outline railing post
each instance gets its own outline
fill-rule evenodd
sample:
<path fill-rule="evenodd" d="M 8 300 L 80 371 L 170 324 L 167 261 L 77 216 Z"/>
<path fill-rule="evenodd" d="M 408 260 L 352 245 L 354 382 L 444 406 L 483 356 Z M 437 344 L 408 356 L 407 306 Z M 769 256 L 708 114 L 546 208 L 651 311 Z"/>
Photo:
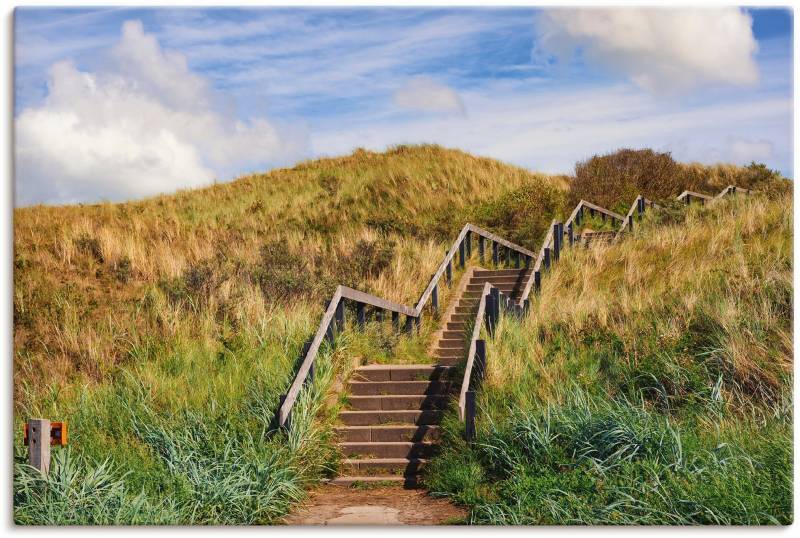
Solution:
<path fill-rule="evenodd" d="M 439 309 L 438 285 L 438 282 L 434 287 L 432 291 L 431 299 L 432 303 L 432 307 L 435 313 L 438 313 Z"/>
<path fill-rule="evenodd" d="M 510 267 L 511 265 L 511 260 L 512 252 L 510 248 L 509 247 L 505 247 L 505 249 L 506 267 Z"/>
<path fill-rule="evenodd" d="M 530 301 L 529 299 L 525 299 L 523 303 L 522 312 L 523 315 L 527 315 L 529 311 L 530 305 Z"/>
<path fill-rule="evenodd" d="M 392 322 L 394 329 L 394 330 L 399 331 L 400 327 L 400 314 L 397 312 L 393 311 L 392 314 Z"/>
<path fill-rule="evenodd" d="M 45 475 L 49 474 L 50 460 L 50 436 L 51 424 L 49 419 L 34 418 L 28 420 L 29 460 L 29 464 Z"/>
<path fill-rule="evenodd" d="M 498 243 L 494 242 L 492 244 L 492 261 L 495 268 L 499 265 L 499 247 Z"/>
<path fill-rule="evenodd" d="M 495 322 L 499 321 L 500 315 L 500 296 L 498 288 L 493 287 L 490 292 L 492 296 L 493 300 L 493 318 Z"/>
<path fill-rule="evenodd" d="M 633 215 L 630 215 L 628 218 L 628 225 L 629 231 L 631 231 L 632 233 L 634 226 L 633 227 L 633 222 L 634 220 Z"/>
<path fill-rule="evenodd" d="M 406 317 L 405 325 L 404 329 L 406 334 L 410 334 L 412 333 L 414 320 L 412 316 L 408 315 Z"/>
<path fill-rule="evenodd" d="M 375 313 L 375 317 L 377 322 L 383 322 L 384 318 L 384 313 L 383 309 L 379 308 L 378 308 Z"/>
<path fill-rule="evenodd" d="M 491 293 L 486 296 L 485 303 L 485 309 L 484 313 L 487 330 L 490 336 L 494 337 L 494 298 Z"/>
<path fill-rule="evenodd" d="M 337 330 L 341 332 L 345 326 L 345 312 L 344 303 L 343 299 L 340 299 L 337 305 L 335 313 L 335 317 L 337 326 Z"/>
<path fill-rule="evenodd" d="M 542 271 L 538 270 L 534 272 L 534 292 L 536 295 L 540 294 L 541 290 L 541 272 Z"/>
<path fill-rule="evenodd" d="M 529 255 L 525 255 L 524 258 L 524 268 L 527 269 L 530 267 L 531 258 Z"/>
<path fill-rule="evenodd" d="M 465 245 L 463 239 L 462 241 L 459 245 L 459 264 L 462 269 L 465 267 Z"/>
<path fill-rule="evenodd" d="M 592 208 L 589 209 L 590 217 L 594 217 L 595 215 L 595 210 Z"/>
<path fill-rule="evenodd" d="M 606 218 L 607 218 L 605 213 L 601 213 L 601 220 L 604 224 L 606 222 Z"/>
<path fill-rule="evenodd" d="M 467 231 L 465 235 L 466 251 L 466 256 L 468 259 L 471 258 L 472 254 L 472 233 L 471 231 Z"/>
<path fill-rule="evenodd" d="M 485 377 L 486 367 L 486 353 L 485 340 L 479 338 L 476 342 L 476 348 L 475 365 L 477 377 L 478 379 L 482 379 Z"/>
<path fill-rule="evenodd" d="M 559 260 L 561 244 L 560 227 L 558 222 L 553 225 L 553 261 L 555 262 Z"/>
<path fill-rule="evenodd" d="M 450 286 L 452 282 L 452 259 L 449 259 L 446 268 L 446 283 L 449 287 Z"/>
<path fill-rule="evenodd" d="M 571 248 L 574 244 L 574 236 L 573 225 L 574 224 L 570 223 L 567 228 L 568 240 L 569 245 Z"/>
<path fill-rule="evenodd" d="M 334 328 L 334 323 L 330 322 L 329 322 L 326 330 L 325 337 L 331 345 L 333 345 L 335 341 Z"/>
<path fill-rule="evenodd" d="M 467 391 L 465 401 L 465 437 L 468 442 L 472 442 L 475 438 L 476 434 L 475 417 L 476 410 L 475 401 L 475 391 Z"/>
<path fill-rule="evenodd" d="M 356 303 L 357 317 L 357 322 L 359 329 L 363 329 L 365 322 L 365 304 L 358 302 Z"/>
<path fill-rule="evenodd" d="M 478 241 L 479 261 L 481 265 L 484 263 L 485 257 L 485 238 L 482 236 L 478 236 Z"/>
<path fill-rule="evenodd" d="M 642 220 L 644 211 L 645 210 L 644 205 L 644 200 L 642 196 L 637 197 L 637 205 L 638 217 L 640 221 Z"/>
<path fill-rule="evenodd" d="M 545 247 L 543 250 L 543 264 L 542 264 L 545 270 L 547 270 L 550 268 L 551 260 L 551 251 L 550 247 Z"/>
<path fill-rule="evenodd" d="M 280 416 L 283 406 L 287 398 L 287 394 L 281 394 L 279 398 L 278 411 L 278 418 L 279 426 L 281 426 L 280 421 L 281 417 Z M 291 430 L 291 411 L 289 411 L 283 422 L 283 427 L 287 430 Z"/>

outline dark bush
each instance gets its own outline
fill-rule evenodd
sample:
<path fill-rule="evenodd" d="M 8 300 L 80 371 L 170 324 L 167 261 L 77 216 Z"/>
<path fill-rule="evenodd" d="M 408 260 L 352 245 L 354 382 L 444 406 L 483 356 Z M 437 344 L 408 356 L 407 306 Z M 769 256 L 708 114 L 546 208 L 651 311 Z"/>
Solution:
<path fill-rule="evenodd" d="M 79 251 L 83 253 L 91 256 L 99 263 L 104 263 L 104 257 L 102 253 L 101 245 L 97 239 L 92 237 L 85 233 L 83 233 L 75 240 L 75 244 Z"/>
<path fill-rule="evenodd" d="M 132 273 L 132 264 L 130 258 L 127 256 L 123 256 L 115 263 L 113 269 L 113 273 L 116 279 L 122 283 L 126 283 L 130 280 Z"/>
<path fill-rule="evenodd" d="M 291 251 L 284 240 L 274 240 L 262 246 L 260 254 L 261 260 L 252 271 L 252 278 L 260 287 L 262 291 L 270 300 L 284 300 L 310 294 L 314 290 L 311 276 L 308 272 L 309 264 L 306 258 L 301 255 Z"/>
<path fill-rule="evenodd" d="M 686 189 L 689 183 L 685 169 L 678 164 L 668 152 L 664 153 L 656 152 L 650 149 L 635 150 L 631 149 L 622 149 L 615 152 L 578 162 L 575 167 L 575 176 L 570 189 L 570 207 L 583 199 L 611 209 L 626 210 L 639 194 L 654 200 L 662 200 L 676 196 Z"/>
<path fill-rule="evenodd" d="M 353 287 L 358 287 L 364 280 L 376 277 L 391 264 L 394 257 L 395 242 L 385 237 L 380 237 L 375 240 L 359 240 L 350 254 L 341 258 L 336 270 L 336 279 L 343 284 Z"/>

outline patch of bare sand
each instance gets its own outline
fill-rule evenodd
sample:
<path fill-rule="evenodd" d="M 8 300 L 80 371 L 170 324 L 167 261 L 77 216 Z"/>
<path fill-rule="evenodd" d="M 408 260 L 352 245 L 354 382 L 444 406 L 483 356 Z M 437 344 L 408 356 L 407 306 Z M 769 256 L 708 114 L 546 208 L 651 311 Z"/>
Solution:
<path fill-rule="evenodd" d="M 375 487 L 366 489 L 340 486 L 325 485 L 311 491 L 307 500 L 283 521 L 286 525 L 427 525 L 460 524 L 465 522 L 468 514 L 467 510 L 457 506 L 444 499 L 430 497 L 424 489 L 408 489 L 398 486 Z"/>

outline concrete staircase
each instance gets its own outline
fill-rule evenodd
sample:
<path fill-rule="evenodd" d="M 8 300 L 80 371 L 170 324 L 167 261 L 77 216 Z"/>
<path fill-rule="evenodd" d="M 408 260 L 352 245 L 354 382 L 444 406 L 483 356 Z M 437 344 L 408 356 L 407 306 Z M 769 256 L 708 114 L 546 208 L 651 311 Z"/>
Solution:
<path fill-rule="evenodd" d="M 443 318 L 443 324 L 432 349 L 438 364 L 392 365 L 367 365 L 356 369 L 348 384 L 349 409 L 338 414 L 343 426 L 337 428 L 340 448 L 345 458 L 342 462 L 342 474 L 330 482 L 339 485 L 350 485 L 354 483 L 396 482 L 411 487 L 418 485 L 419 475 L 431 456 L 435 454 L 440 434 L 439 424 L 453 394 L 459 392 L 461 380 L 456 378 L 455 365 L 464 359 L 467 351 L 467 331 L 472 325 L 484 283 L 489 282 L 513 297 L 521 294 L 532 272 L 524 269 L 492 270 L 477 269 L 467 273 L 458 294 Z"/>

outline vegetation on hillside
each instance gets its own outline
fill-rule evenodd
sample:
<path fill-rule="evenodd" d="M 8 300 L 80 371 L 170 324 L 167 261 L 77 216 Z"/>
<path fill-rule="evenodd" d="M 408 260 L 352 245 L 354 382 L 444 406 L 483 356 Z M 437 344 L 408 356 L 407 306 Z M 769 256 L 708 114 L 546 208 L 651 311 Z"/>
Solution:
<path fill-rule="evenodd" d="M 632 236 L 616 245 L 567 250 L 552 272 L 544 278 L 541 295 L 532 302 L 530 316 L 519 321 L 505 316 L 487 350 L 488 374 L 479 395 L 479 436 L 471 448 L 460 439 L 460 424 L 450 423 L 445 453 L 436 460 L 427 484 L 436 492 L 472 506 L 473 523 L 514 524 L 787 524 L 792 522 L 792 228 L 790 195 L 741 197 L 677 212 L 652 212 Z"/>
<path fill-rule="evenodd" d="M 360 362 L 422 362 L 433 322 L 409 339 L 372 323 L 366 332 L 343 331 L 334 348 L 324 347 L 312 391 L 304 392 L 289 433 L 269 433 L 278 398 L 290 382 L 303 345 L 316 328 L 324 303 L 338 282 L 407 304 L 414 303 L 460 228 L 468 220 L 530 248 L 537 248 L 552 218 L 566 215 L 579 184 L 564 176 L 548 176 L 436 146 L 400 146 L 381 154 L 359 150 L 345 157 L 315 161 L 203 189 L 129 203 L 15 209 L 14 256 L 14 429 L 18 433 L 26 416 L 69 420 L 71 447 L 57 450 L 50 478 L 42 479 L 26 466 L 20 437 L 15 438 L 14 498 L 15 520 L 21 523 L 274 523 L 303 493 L 304 487 L 335 471 L 338 457 L 331 441 L 331 423 L 338 404 L 331 395 L 352 366 Z M 527 336 L 528 327 L 503 322 L 497 346 L 512 346 L 519 359 L 506 380 L 530 389 L 534 371 L 522 369 L 528 344 L 535 354 L 542 350 Z M 572 263 L 570 254 L 546 280 L 542 298 L 561 296 L 556 277 Z M 511 420 L 499 405 L 501 390 L 484 395 L 500 426 Z M 764 354 L 753 359 L 782 386 L 783 379 Z M 684 219 L 682 210 L 662 212 L 665 227 Z M 524 402 L 533 420 L 541 408 L 533 400 Z M 555 395 L 536 385 L 540 403 Z M 622 190 L 608 204 L 630 203 Z M 586 372 L 566 369 L 558 373 L 566 379 Z M 709 169 L 696 166 L 695 175 L 710 174 Z M 441 304 L 446 305 L 449 290 L 442 289 Z M 438 487 L 458 497 L 458 488 Z M 619 315 L 609 306 L 608 318 Z"/>

